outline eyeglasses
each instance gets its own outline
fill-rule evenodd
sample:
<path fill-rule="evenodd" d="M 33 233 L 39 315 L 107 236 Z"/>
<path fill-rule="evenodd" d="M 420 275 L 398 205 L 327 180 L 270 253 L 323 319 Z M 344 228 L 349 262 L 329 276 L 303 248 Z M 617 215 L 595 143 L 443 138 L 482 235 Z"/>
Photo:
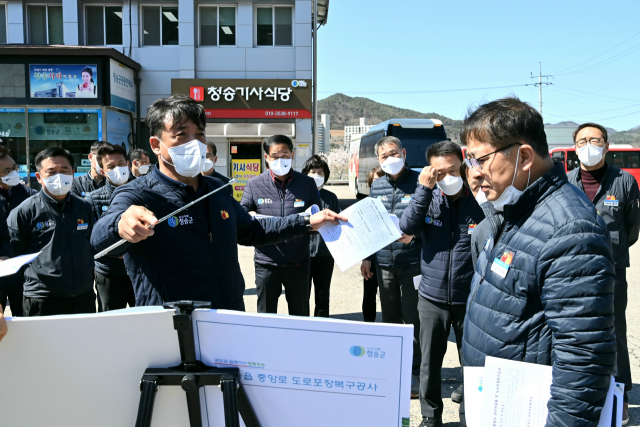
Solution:
<path fill-rule="evenodd" d="M 601 147 L 605 145 L 605 142 L 603 138 L 590 138 L 588 141 L 585 137 L 575 142 L 576 147 L 580 148 L 586 146 L 587 142 L 592 145 L 595 146 Z"/>
<path fill-rule="evenodd" d="M 486 162 L 487 158 L 493 154 L 506 150 L 516 145 L 520 146 L 523 145 L 519 143 L 515 143 L 499 149 L 478 158 L 468 158 L 464 160 L 465 165 L 470 169 L 474 169 L 478 171 L 481 171 L 484 163 Z"/>

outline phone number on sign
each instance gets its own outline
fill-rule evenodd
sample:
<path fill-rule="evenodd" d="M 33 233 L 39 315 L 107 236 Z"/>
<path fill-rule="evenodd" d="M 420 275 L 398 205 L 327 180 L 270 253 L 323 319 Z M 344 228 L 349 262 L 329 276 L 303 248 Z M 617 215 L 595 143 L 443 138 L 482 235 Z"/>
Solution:
<path fill-rule="evenodd" d="M 271 110 L 267 110 L 269 111 L 265 111 L 265 116 L 287 117 L 295 117 L 299 115 L 299 111 L 285 111 Z"/>

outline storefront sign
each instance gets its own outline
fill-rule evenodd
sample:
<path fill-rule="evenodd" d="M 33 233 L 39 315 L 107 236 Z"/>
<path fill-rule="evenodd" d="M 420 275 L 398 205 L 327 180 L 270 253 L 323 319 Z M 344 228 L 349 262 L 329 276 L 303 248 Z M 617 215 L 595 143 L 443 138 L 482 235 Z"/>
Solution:
<path fill-rule="evenodd" d="M 122 146 L 129 155 L 130 151 L 130 138 L 132 134 L 131 129 L 131 117 L 129 114 L 125 114 L 110 110 L 107 110 L 107 141 L 113 144 Z"/>
<path fill-rule="evenodd" d="M 246 185 L 249 180 L 254 177 L 260 175 L 260 159 L 232 159 L 232 178 L 238 180 L 233 184 L 233 195 L 236 200 L 240 202 Z"/>
<path fill-rule="evenodd" d="M 29 108 L 29 140 L 102 140 L 102 109 L 61 109 Z M 73 120 L 73 115 L 69 115 L 61 116 L 61 119 L 55 120 L 55 113 L 59 114 L 74 113 L 80 113 L 85 115 L 82 122 Z"/>
<path fill-rule="evenodd" d="M 74 64 L 40 65 L 29 64 L 30 96 L 33 98 L 97 98 L 98 94 L 98 81 L 97 66 L 94 64 L 90 65 Z"/>
<path fill-rule="evenodd" d="M 266 79 L 172 79 L 171 92 L 184 94 L 199 102 L 204 106 L 207 117 L 212 118 L 253 118 L 270 119 L 293 118 L 311 118 L 312 101 L 310 80 Z"/>
<path fill-rule="evenodd" d="M 111 106 L 135 113 L 136 106 L 135 97 L 134 74 L 133 70 L 118 62 L 110 58 L 110 78 Z"/>

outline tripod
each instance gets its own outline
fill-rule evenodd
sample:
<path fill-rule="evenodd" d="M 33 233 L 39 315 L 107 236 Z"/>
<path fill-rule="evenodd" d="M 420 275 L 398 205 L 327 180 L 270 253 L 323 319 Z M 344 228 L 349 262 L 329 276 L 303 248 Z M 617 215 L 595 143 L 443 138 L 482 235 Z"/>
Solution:
<path fill-rule="evenodd" d="M 195 308 L 211 308 L 210 302 L 179 301 L 164 304 L 164 308 L 172 308 L 176 310 L 173 317 L 174 327 L 178 335 L 182 363 L 176 367 L 168 368 L 147 368 L 140 382 L 141 395 L 135 427 L 150 427 L 151 423 L 156 392 L 160 386 L 181 386 L 186 395 L 190 423 L 190 427 L 202 427 L 202 422 L 199 387 L 217 385 L 222 389 L 226 427 L 240 427 L 238 412 L 239 410 L 247 427 L 261 427 L 259 422 L 243 387 L 239 380 L 239 368 L 219 368 L 206 366 L 196 358 L 193 324 L 191 314 Z"/>

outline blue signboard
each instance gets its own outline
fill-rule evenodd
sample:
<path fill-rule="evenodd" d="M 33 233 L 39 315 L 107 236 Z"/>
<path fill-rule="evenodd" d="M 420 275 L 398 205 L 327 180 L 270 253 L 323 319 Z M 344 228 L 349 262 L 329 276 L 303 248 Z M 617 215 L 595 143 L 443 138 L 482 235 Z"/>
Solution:
<path fill-rule="evenodd" d="M 45 65 L 33 64 L 29 64 L 30 98 L 92 98 L 94 99 L 98 97 L 98 77 L 96 65 L 68 64 Z"/>
<path fill-rule="evenodd" d="M 121 145 L 129 155 L 130 153 L 130 138 L 132 134 L 131 127 L 131 117 L 129 114 L 125 114 L 110 110 L 107 110 L 107 141 L 114 145 Z"/>
<path fill-rule="evenodd" d="M 85 126 L 64 126 L 60 124 L 54 124 L 46 123 L 38 117 L 30 117 L 30 121 L 29 126 L 31 139 L 42 140 L 52 139 L 55 140 L 62 138 L 70 140 L 78 140 L 87 139 L 87 135 L 92 139 L 103 140 L 102 119 L 102 109 L 64 108 L 29 108 L 27 113 L 76 113 L 97 114 L 96 119 L 91 118 Z M 98 133 L 94 136 L 94 128 Z M 46 137 L 50 134 L 50 138 Z M 31 132 L 35 133 L 32 136 Z"/>

